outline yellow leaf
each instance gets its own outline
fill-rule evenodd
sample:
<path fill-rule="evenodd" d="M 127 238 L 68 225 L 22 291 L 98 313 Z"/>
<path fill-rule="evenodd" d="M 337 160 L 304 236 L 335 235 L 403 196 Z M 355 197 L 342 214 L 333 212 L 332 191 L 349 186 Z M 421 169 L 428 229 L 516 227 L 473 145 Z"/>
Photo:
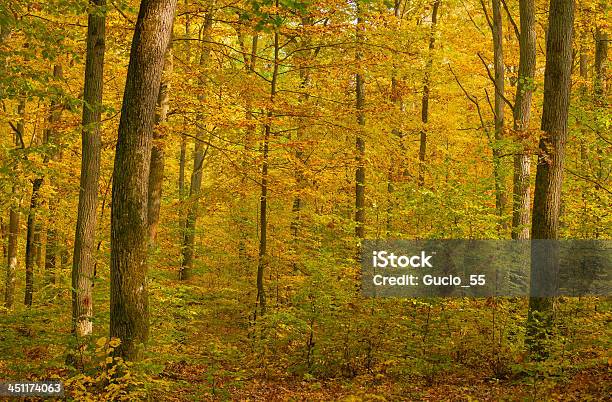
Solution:
<path fill-rule="evenodd" d="M 106 342 L 106 338 L 104 337 L 100 337 L 102 338 L 99 338 L 96 342 L 97 347 L 102 347 L 104 346 Z"/>

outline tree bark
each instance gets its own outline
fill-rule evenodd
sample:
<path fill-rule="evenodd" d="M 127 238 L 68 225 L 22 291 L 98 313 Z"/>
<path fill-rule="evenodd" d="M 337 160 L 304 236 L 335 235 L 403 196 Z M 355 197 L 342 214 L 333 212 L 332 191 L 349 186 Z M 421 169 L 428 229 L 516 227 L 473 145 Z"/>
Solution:
<path fill-rule="evenodd" d="M 574 1 L 550 0 L 544 85 L 544 99 L 541 128 L 543 132 L 539 144 L 539 151 L 535 187 L 531 235 L 532 239 L 558 239 L 559 213 L 563 175 L 571 81 L 573 20 L 574 16 Z M 527 344 L 532 355 L 537 358 L 547 357 L 548 352 L 545 346 L 545 339 L 550 336 L 554 306 L 554 299 L 551 293 L 550 297 L 530 297 L 529 306 Z M 546 287 L 547 289 L 558 280 L 558 262 L 554 252 L 544 258 L 537 258 L 537 247 L 532 245 L 531 282 L 531 289 Z"/>
<path fill-rule="evenodd" d="M 518 79 L 513 116 L 514 123 L 513 128 L 517 140 L 521 141 L 529 136 L 529 124 L 531 113 L 531 105 L 534 82 L 536 59 L 535 0 L 520 0 L 519 4 L 520 12 L 520 35 L 519 39 L 520 53 Z M 529 239 L 530 195 L 530 175 L 531 151 L 524 146 L 514 157 L 513 190 L 512 239 Z"/>
<path fill-rule="evenodd" d="M 72 331 L 79 338 L 91 335 L 93 326 L 92 318 L 93 314 L 93 298 L 92 293 L 95 268 L 95 236 L 97 217 L 98 191 L 100 168 L 101 138 L 100 127 L 102 105 L 103 83 L 103 74 L 105 47 L 105 14 L 106 0 L 95 0 L 93 9 L 88 16 L 87 46 L 86 57 L 82 121 L 82 154 L 79 199 L 72 267 Z"/>
<path fill-rule="evenodd" d="M 147 282 L 148 225 L 147 216 L 148 182 L 155 112 L 166 50 L 169 43 L 177 0 L 142 0 L 132 43 L 119 126 L 113 175 L 111 219 L 111 283 L 110 306 L 110 336 L 122 340 L 114 354 L 128 360 L 139 359 L 142 350 L 141 346 L 147 343 L 149 332 L 149 312 Z"/>
<path fill-rule="evenodd" d="M 190 278 L 194 263 L 194 254 L 195 236 L 199 206 L 199 202 L 203 173 L 203 165 L 205 154 L 202 135 L 202 130 L 198 129 L 194 145 L 194 161 L 190 184 L 189 203 L 185 221 L 184 237 L 182 251 L 182 258 L 179 276 L 179 280 L 186 280 Z M 205 17 L 204 26 L 202 30 L 203 42 L 202 52 L 200 56 L 200 66 L 205 66 L 210 56 L 210 48 L 207 44 L 210 40 L 211 30 L 213 19 L 213 10 L 209 9 Z M 201 80 L 199 85 L 203 86 L 206 84 Z M 200 100 L 201 102 L 205 99 L 201 96 Z"/>
<path fill-rule="evenodd" d="M 433 5 L 430 34 L 429 38 L 428 57 L 423 82 L 423 89 L 421 109 L 421 120 L 423 124 L 423 127 L 420 133 L 419 160 L 418 186 L 423 188 L 425 180 L 424 176 L 425 172 L 425 165 L 427 146 L 427 125 L 429 118 L 429 103 L 430 95 L 431 75 L 433 64 L 433 51 L 435 47 L 435 41 L 437 18 L 440 0 L 435 0 Z"/>
<path fill-rule="evenodd" d="M 148 211 L 149 239 L 150 245 L 154 245 L 156 240 L 159 221 L 162 191 L 162 187 L 164 179 L 164 166 L 165 162 L 164 149 L 164 127 L 158 127 L 166 121 L 169 105 L 170 83 L 170 78 L 173 68 L 173 62 L 172 47 L 171 43 L 167 48 L 162 78 L 159 90 L 155 120 L 156 129 L 153 135 L 154 141 L 152 146 L 148 188 Z"/>

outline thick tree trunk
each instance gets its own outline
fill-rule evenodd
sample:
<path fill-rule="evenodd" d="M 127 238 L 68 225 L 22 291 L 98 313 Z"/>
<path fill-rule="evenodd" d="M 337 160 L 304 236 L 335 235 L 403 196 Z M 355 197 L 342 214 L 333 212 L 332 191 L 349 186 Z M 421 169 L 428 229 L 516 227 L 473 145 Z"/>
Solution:
<path fill-rule="evenodd" d="M 536 59 L 535 0 L 520 0 L 519 4 L 520 12 L 520 36 L 519 40 L 520 52 L 518 79 L 513 116 L 514 123 L 513 128 L 518 142 L 529 136 L 528 130 L 531 113 L 531 105 L 534 82 Z M 531 153 L 526 147 L 514 155 L 513 194 L 512 239 L 529 239 L 530 196 L 530 175 Z"/>
<path fill-rule="evenodd" d="M 270 107 L 267 113 L 267 117 L 264 129 L 264 138 L 262 146 L 262 150 L 263 156 L 261 172 L 260 201 L 259 215 L 260 219 L 260 232 L 258 262 L 257 275 L 257 296 L 256 300 L 261 315 L 264 315 L 266 311 L 266 296 L 264 284 L 264 272 L 268 265 L 267 244 L 267 226 L 268 221 L 267 208 L 268 181 L 269 149 L 269 141 L 272 129 L 272 119 L 274 115 L 274 106 L 277 88 L 277 84 L 279 65 L 279 53 L 280 49 L 279 42 L 279 34 L 276 30 L 274 33 L 274 56 L 270 90 Z M 276 0 L 276 8 L 280 2 Z"/>
<path fill-rule="evenodd" d="M 111 219 L 111 283 L 110 306 L 110 336 L 121 339 L 121 345 L 115 350 L 115 354 L 128 360 L 139 359 L 142 345 L 147 343 L 149 332 L 149 317 L 147 279 L 148 226 L 147 215 L 148 183 L 155 112 L 155 108 L 161 80 L 165 54 L 170 38 L 177 0 L 142 0 L 133 38 L 119 126 L 113 176 Z"/>
<path fill-rule="evenodd" d="M 366 119 L 364 110 L 365 104 L 365 81 L 360 64 L 363 58 L 362 48 L 365 37 L 365 32 L 364 19 L 361 10 L 360 4 L 357 2 L 356 49 L 355 57 L 358 71 L 355 76 L 356 82 L 355 103 L 358 128 L 355 142 L 356 148 L 355 194 L 355 234 L 360 243 L 365 237 L 365 188 L 366 184 L 365 161 L 365 151 L 366 145 L 364 136 Z M 361 244 L 359 245 L 357 255 L 359 259 L 360 256 Z"/>
<path fill-rule="evenodd" d="M 549 12 L 544 90 L 544 99 L 541 128 L 543 132 L 539 144 L 539 151 L 535 187 L 531 235 L 532 239 L 558 239 L 559 213 L 564 164 L 571 81 L 572 53 L 572 37 L 574 13 L 574 1 L 551 0 Z M 531 295 L 529 304 L 527 344 L 534 358 L 542 358 L 548 354 L 545 343 L 552 329 L 553 309 L 554 297 L 540 297 Z M 532 246 L 531 289 L 545 288 L 550 289 L 550 284 L 556 283 L 558 272 L 558 262 L 554 252 L 544 258 L 537 258 L 538 247 Z"/>
<path fill-rule="evenodd" d="M 418 186 L 423 187 L 425 180 L 425 166 L 427 147 L 427 125 L 429 118 L 429 103 L 430 95 L 431 75 L 433 64 L 433 51 L 435 47 L 435 41 L 437 18 L 440 0 L 435 0 L 433 5 L 430 34 L 429 39 L 428 57 L 423 82 L 423 90 L 421 106 L 421 120 L 423 124 L 423 127 L 420 133 L 419 156 Z"/>
<path fill-rule="evenodd" d="M 495 120 L 495 128 L 494 141 L 492 149 L 496 200 L 496 207 L 499 218 L 499 226 L 502 231 L 506 231 L 507 225 L 503 217 L 506 204 L 506 194 L 505 177 L 502 164 L 501 155 L 500 143 L 503 138 L 504 124 L 504 80 L 505 72 L 503 48 L 503 30 L 502 23 L 501 4 L 500 0 L 492 0 L 492 19 L 493 23 L 491 28 L 493 37 L 495 94 L 494 102 Z"/>
<path fill-rule="evenodd" d="M 202 130 L 198 129 L 195 140 L 194 149 L 194 161 L 190 184 L 189 200 L 189 204 L 186 216 L 182 252 L 182 259 L 179 274 L 179 279 L 186 280 L 190 278 L 194 263 L 194 251 L 197 220 L 199 209 L 199 200 L 203 175 L 203 165 L 205 154 L 202 135 Z M 200 65 L 205 67 L 210 56 L 210 47 L 206 44 L 210 41 L 211 30 L 213 18 L 213 10 L 211 9 L 206 13 L 204 25 L 202 30 L 203 40 L 202 52 L 200 56 Z M 206 85 L 202 79 L 199 84 L 203 86 Z M 203 101 L 203 96 L 199 101 Z"/>
<path fill-rule="evenodd" d="M 171 43 L 167 49 L 164 65 L 164 70 L 157 100 L 157 109 L 155 119 L 156 129 L 154 132 L 154 140 L 151 153 L 151 157 L 148 188 L 148 211 L 149 239 L 150 245 L 154 245 L 156 240 L 159 221 L 162 191 L 162 187 L 164 179 L 164 166 L 165 162 L 164 149 L 164 127 L 158 127 L 166 121 L 169 105 L 170 83 L 170 77 L 173 67 L 173 59 Z"/>
<path fill-rule="evenodd" d="M 72 272 L 72 330 L 79 339 L 92 334 L 93 300 L 92 292 L 95 266 L 95 233 L 96 227 L 101 144 L 100 124 L 102 107 L 104 55 L 105 51 L 105 12 L 106 0 L 96 0 L 94 8 L 88 17 L 87 46 L 84 88 L 84 101 L 82 117 L 82 155 L 79 200 L 75 237 Z"/>

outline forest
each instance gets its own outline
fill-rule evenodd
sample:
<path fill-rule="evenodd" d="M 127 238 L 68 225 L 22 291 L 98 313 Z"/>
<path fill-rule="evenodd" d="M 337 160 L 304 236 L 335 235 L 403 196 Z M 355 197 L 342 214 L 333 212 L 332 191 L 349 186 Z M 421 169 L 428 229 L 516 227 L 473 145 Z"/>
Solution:
<path fill-rule="evenodd" d="M 581 240 L 608 242 L 612 236 L 612 151 L 609 66 L 609 4 L 603 0 L 0 0 L 0 240 L 2 245 L 0 323 L 0 400 L 152 401 L 246 400 L 251 401 L 350 401 L 609 400 L 612 393 L 611 294 L 562 296 L 529 293 L 517 296 L 459 297 L 371 297 L 362 292 L 362 266 L 367 242 L 394 240 L 491 240 L 513 242 Z M 62 382 L 62 395 L 8 394 L 5 385 L 45 381 Z M 530 262 L 532 281 L 554 271 L 555 257 Z M 412 263 L 430 264 L 425 253 Z M 612 259 L 603 261 L 609 279 Z"/>

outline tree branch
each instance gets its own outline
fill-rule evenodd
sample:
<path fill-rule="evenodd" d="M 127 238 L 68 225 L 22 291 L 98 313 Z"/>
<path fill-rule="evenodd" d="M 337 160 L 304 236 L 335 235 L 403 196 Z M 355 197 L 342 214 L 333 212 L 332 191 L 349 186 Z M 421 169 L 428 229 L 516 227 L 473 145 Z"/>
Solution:
<path fill-rule="evenodd" d="M 514 110 L 514 106 L 504 95 L 499 89 L 496 84 L 495 80 L 491 73 L 489 68 L 486 62 L 480 53 L 477 53 L 478 56 L 486 69 L 488 77 L 494 85 L 495 87 L 496 93 L 500 94 L 504 101 L 509 107 L 513 112 Z"/>
<path fill-rule="evenodd" d="M 501 0 L 502 3 L 507 15 L 510 22 L 513 27 L 517 40 L 520 41 L 520 32 L 518 27 L 511 14 L 506 2 L 506 0 Z"/>

